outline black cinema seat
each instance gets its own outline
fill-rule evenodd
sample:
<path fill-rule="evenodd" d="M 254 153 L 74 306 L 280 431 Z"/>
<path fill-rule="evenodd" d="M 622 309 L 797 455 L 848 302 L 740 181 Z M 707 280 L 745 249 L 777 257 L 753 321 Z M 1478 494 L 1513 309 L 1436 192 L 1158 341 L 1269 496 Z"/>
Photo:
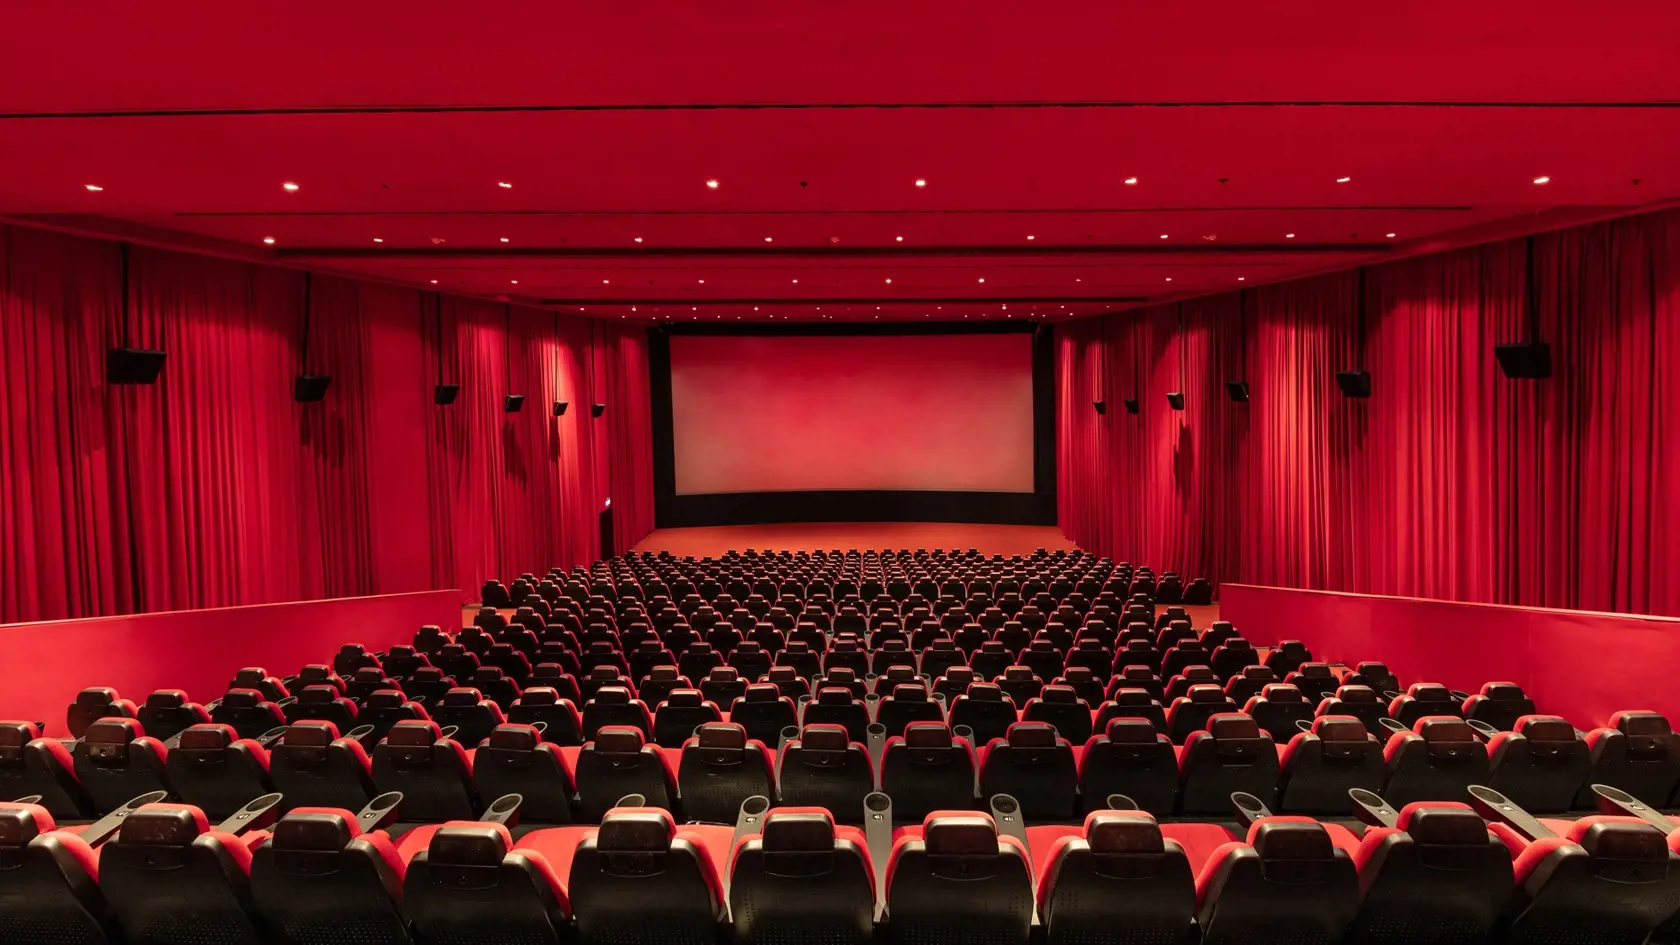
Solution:
<path fill-rule="evenodd" d="M 0 943 L 7 945 L 107 945 L 118 940 L 111 912 L 97 883 L 98 865 L 97 854 L 82 837 L 57 829 L 52 815 L 39 805 L 0 802 L 0 916 Z"/>
<path fill-rule="evenodd" d="M 93 803 L 75 773 L 73 757 L 62 741 L 54 738 L 41 738 L 34 723 L 19 721 L 0 721 L 0 800 L 7 801 L 30 796 L 40 796 L 39 805 L 49 817 L 69 820 L 94 818 Z"/>
<path fill-rule="evenodd" d="M 938 811 L 927 816 L 919 837 L 903 836 L 894 843 L 888 870 L 887 903 L 891 920 L 886 927 L 887 941 L 901 945 L 951 945 L 956 942 L 977 945 L 1027 945 L 1031 935 L 1034 900 L 1033 870 L 1027 850 L 1014 836 L 1000 835 L 990 815 L 971 812 Z"/>
<path fill-rule="evenodd" d="M 1205 730 L 1191 733 L 1185 741 L 1180 759 L 1180 811 L 1187 815 L 1218 815 L 1231 810 L 1231 796 L 1235 791 L 1251 794 L 1268 803 L 1274 795 L 1279 778 L 1279 760 L 1276 744 L 1259 727 L 1252 717 L 1239 713 L 1221 713 L 1210 717 Z"/>
<path fill-rule="evenodd" d="M 1488 784 L 1490 766 L 1487 751 L 1467 722 L 1455 717 L 1426 717 L 1418 719 L 1411 731 L 1392 734 L 1384 748 L 1387 775 L 1382 795 L 1392 806 L 1401 807 L 1415 801 L 1465 801 L 1469 785 Z"/>
<path fill-rule="evenodd" d="M 71 750 L 74 773 L 88 795 L 97 814 L 103 816 L 125 805 L 130 799 L 152 792 L 169 790 L 166 774 L 167 751 L 161 742 L 145 735 L 137 719 L 120 716 L 110 716 L 91 721 L 84 736 Z"/>
<path fill-rule="evenodd" d="M 1011 724 L 1005 738 L 992 740 L 983 754 L 980 772 L 981 795 L 983 800 L 999 794 L 1011 795 L 1019 802 L 1023 817 L 1029 820 L 1065 820 L 1075 815 L 1079 780 L 1076 757 L 1069 742 L 1048 723 L 1027 721 Z"/>
<path fill-rule="evenodd" d="M 874 876 L 866 839 L 856 828 L 837 826 L 827 810 L 789 806 L 767 813 L 758 832 L 746 834 L 734 848 L 729 896 L 733 938 L 737 945 L 800 945 L 809 941 L 829 945 L 862 945 L 871 939 L 874 929 Z"/>
<path fill-rule="evenodd" d="M 1590 750 L 1591 769 L 1589 783 L 1601 783 L 1626 791 L 1653 808 L 1669 806 L 1680 781 L 1680 748 L 1668 720 L 1661 714 L 1647 710 L 1629 710 L 1612 714 L 1608 726 L 1589 731 L 1586 740 Z M 1587 808 L 1593 806 L 1591 797 L 1582 797 L 1576 806 Z"/>
<path fill-rule="evenodd" d="M 523 799 L 518 810 L 520 824 L 567 824 L 572 822 L 570 799 L 575 791 L 571 769 L 561 748 L 544 740 L 533 726 L 511 723 L 498 726 L 474 752 L 472 758 L 472 777 L 477 797 L 492 800 L 517 793 Z"/>
<path fill-rule="evenodd" d="M 1478 945 L 1488 941 L 1513 892 L 1513 861 L 1504 844 L 1492 835 L 1483 819 L 1463 804 L 1452 802 L 1416 802 L 1401 809 L 1393 826 L 1366 830 L 1354 855 L 1364 895 L 1348 940 L 1373 945 L 1409 945 L 1418 941 L 1446 945 Z"/>
<path fill-rule="evenodd" d="M 375 796 L 369 755 L 359 741 L 340 737 L 336 727 L 327 722 L 309 721 L 288 726 L 270 753 L 270 778 L 282 796 L 284 810 L 318 807 L 359 810 Z"/>
<path fill-rule="evenodd" d="M 1586 785 L 1592 768 L 1590 750 L 1584 740 L 1566 720 L 1555 716 L 1527 715 L 1515 720 L 1514 731 L 1501 731 L 1489 740 L 1486 747 L 1490 757 L 1490 786 L 1530 812 L 1561 813 L 1569 810 Z"/>
<path fill-rule="evenodd" d="M 409 862 L 403 881 L 403 902 L 419 941 L 441 945 L 465 945 L 492 939 L 529 945 L 558 945 L 568 925 L 569 904 L 564 887 L 546 858 L 534 850 L 514 845 L 509 829 L 501 823 L 449 823 L 430 836 L 429 845 Z"/>
<path fill-rule="evenodd" d="M 715 844 L 729 845 L 729 828 L 710 828 L 723 831 L 721 838 L 709 833 L 706 827 L 679 829 L 669 812 L 636 808 L 613 810 L 604 817 L 598 830 L 588 831 L 572 856 L 568 887 L 575 906 L 576 940 L 580 945 L 626 945 L 657 942 L 666 945 L 717 945 L 725 904 L 716 863 L 727 862 L 729 850 L 712 851 Z M 544 831 L 526 838 L 537 850 L 546 847 Z"/>
<path fill-rule="evenodd" d="M 218 822 L 230 817 L 249 802 L 273 790 L 269 774 L 269 752 L 255 741 L 239 738 L 231 726 L 206 723 L 193 726 L 182 732 L 177 746 L 168 753 L 166 769 L 170 784 L 181 800 L 204 811 L 209 818 Z"/>
<path fill-rule="evenodd" d="M 1109 796 L 1117 793 L 1131 798 L 1140 810 L 1159 816 L 1171 815 L 1175 807 L 1179 778 L 1178 757 L 1171 742 L 1146 720 L 1133 718 L 1114 718 L 1107 723 L 1104 732 L 1087 741 L 1079 760 L 1079 790 L 1087 811 L 1103 809 Z"/>
<path fill-rule="evenodd" d="M 729 722 L 712 722 L 704 725 L 683 746 L 677 774 L 677 784 L 684 820 L 730 824 L 736 820 L 743 801 L 755 795 L 775 797 L 771 754 L 762 741 L 750 738 L 742 725 Z"/>
<path fill-rule="evenodd" d="M 842 823 L 862 824 L 864 797 L 874 790 L 875 776 L 870 757 L 864 745 L 851 739 L 844 726 L 818 723 L 805 725 L 798 737 L 786 742 L 777 755 L 776 784 L 782 804 L 797 807 L 821 808 L 831 812 L 833 819 Z M 687 794 L 685 789 L 684 800 L 686 814 Z"/>
<path fill-rule="evenodd" d="M 1176 945 L 1193 940 L 1196 888 L 1191 865 L 1182 846 L 1166 837 L 1152 815 L 1142 811 L 1097 810 L 1088 814 L 1082 827 L 1057 839 L 1035 865 L 1041 878 L 1038 885 L 1038 907 L 1047 945 L 1088 945 L 1095 942 L 1116 945 Z"/>
<path fill-rule="evenodd" d="M 884 752 L 881 775 L 881 789 L 892 798 L 895 819 L 916 822 L 937 810 L 970 808 L 975 802 L 978 767 L 973 747 L 967 740 L 955 737 L 948 725 L 936 722 L 912 722 L 907 725 L 903 736 L 889 738 Z"/>
<path fill-rule="evenodd" d="M 166 742 L 191 726 L 211 721 L 208 712 L 202 705 L 190 701 L 184 691 L 176 689 L 160 689 L 152 692 L 138 710 L 137 717 L 148 734 Z"/>
<path fill-rule="evenodd" d="M 1483 685 L 1479 693 L 1471 696 L 1462 703 L 1463 715 L 1468 719 L 1484 723 L 1502 731 L 1513 731 L 1519 718 L 1536 714 L 1535 704 L 1517 684 L 1508 682 L 1490 682 Z"/>
<path fill-rule="evenodd" d="M 399 790 L 403 795 L 398 818 L 405 822 L 436 822 L 471 819 L 478 814 L 478 800 L 472 784 L 472 768 L 466 752 L 455 739 L 443 737 L 436 721 L 400 721 L 372 752 L 371 767 L 374 784 L 381 793 Z"/>
<path fill-rule="evenodd" d="M 1360 789 L 1381 794 L 1386 772 L 1382 743 L 1357 719 L 1350 716 L 1320 716 L 1314 720 L 1310 731 L 1297 733 L 1279 756 L 1280 770 L 1278 810 L 1283 813 L 1341 816 L 1348 812 L 1349 790 Z"/>
<path fill-rule="evenodd" d="M 1252 945 L 1258 943 L 1333 945 L 1341 941 L 1356 917 L 1360 901 L 1360 879 L 1350 855 L 1334 843 L 1327 828 L 1308 818 L 1282 816 L 1257 819 L 1249 828 L 1247 842 L 1226 844 L 1214 852 L 1200 870 L 1197 881 L 1198 919 L 1204 945 Z"/>
<path fill-rule="evenodd" d="M 705 699 L 698 689 L 677 689 L 670 692 L 664 703 L 655 711 L 653 719 L 654 740 L 662 748 L 679 749 L 695 734 L 698 727 L 704 724 L 723 721 L 722 713 L 716 704 Z"/>
<path fill-rule="evenodd" d="M 579 821 L 585 823 L 597 822 L 625 796 L 638 793 L 644 797 L 648 806 L 670 810 L 677 795 L 675 772 L 657 746 L 646 744 L 641 732 L 633 727 L 607 726 L 578 752 L 574 765 L 574 782 L 578 791 L 576 812 Z"/>
<path fill-rule="evenodd" d="M 99 885 L 115 917 L 121 940 L 126 945 L 266 945 L 264 936 L 248 908 L 250 855 L 244 839 L 211 829 L 205 814 L 193 806 L 174 804 L 148 804 L 126 817 L 116 837 L 99 849 Z"/>
<path fill-rule="evenodd" d="M 351 940 L 362 945 L 408 945 L 408 924 L 400 906 L 405 865 L 383 830 L 364 830 L 351 811 L 328 808 L 302 808 L 284 816 L 275 826 L 271 837 L 253 850 L 250 865 L 251 906 L 273 945 L 318 945 Z"/>

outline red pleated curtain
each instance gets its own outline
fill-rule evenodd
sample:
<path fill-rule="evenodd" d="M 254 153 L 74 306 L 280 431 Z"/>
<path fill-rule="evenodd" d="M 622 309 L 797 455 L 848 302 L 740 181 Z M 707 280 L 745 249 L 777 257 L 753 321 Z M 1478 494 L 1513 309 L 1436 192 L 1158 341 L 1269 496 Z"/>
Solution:
<path fill-rule="evenodd" d="M 1680 543 L 1680 213 L 1660 213 L 1542 235 L 1534 239 L 1534 279 L 1540 338 L 1551 344 L 1556 370 L 1550 381 L 1511 381 L 1498 369 L 1492 346 L 1525 338 L 1526 245 L 1521 239 L 1371 267 L 1366 274 L 1362 350 L 1356 273 L 1327 276 L 1186 302 L 1180 328 L 1175 307 L 1160 307 L 1068 324 L 1059 328 L 1059 498 L 1062 527 L 1074 541 L 1105 554 L 1212 580 L 1573 608 L 1680 614 L 1680 584 L 1671 577 Z M 1345 398 L 1335 384 L 1336 370 L 1370 370 L 1374 393 L 1368 401 Z M 1248 404 L 1230 402 L 1223 384 L 1243 378 L 1251 384 Z M 1183 390 L 1185 411 L 1170 410 L 1165 393 Z M 1119 401 L 1136 395 L 1142 412 L 1128 416 Z"/>
<path fill-rule="evenodd" d="M 651 526 L 651 469 L 644 331 L 540 311 L 138 247 L 127 250 L 128 316 L 123 318 L 122 248 L 118 244 L 0 226 L 0 622 L 458 587 L 473 597 L 484 579 L 588 562 L 599 555 L 597 513 L 612 495 L 619 551 Z M 122 387 L 105 384 L 105 349 L 120 344 L 168 352 L 162 376 L 154 386 Z M 304 372 L 332 375 L 331 387 L 321 404 L 294 403 L 292 378 Z M 454 406 L 432 405 L 441 378 L 463 386 Z M 527 395 L 520 414 L 502 409 L 507 392 Z M 591 395 L 610 406 L 599 421 L 589 415 Z M 556 399 L 572 404 L 563 418 L 551 414 Z"/>

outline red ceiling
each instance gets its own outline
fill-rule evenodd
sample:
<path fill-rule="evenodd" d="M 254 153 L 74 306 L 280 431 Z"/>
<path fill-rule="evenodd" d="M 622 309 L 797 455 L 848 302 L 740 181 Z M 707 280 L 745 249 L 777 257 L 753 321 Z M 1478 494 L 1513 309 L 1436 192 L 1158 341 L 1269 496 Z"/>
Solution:
<path fill-rule="evenodd" d="M 850 4 L 827 9 L 745 1 L 699 13 L 693 4 L 451 6 L 432 14 L 382 1 L 353 4 L 214 5 L 187 22 L 141 6 L 44 5 L 11 15 L 0 49 L 0 215 L 55 225 L 611 316 L 727 319 L 930 318 L 1081 315 L 1351 265 L 1479 234 L 1635 209 L 1680 197 L 1680 71 L 1673 68 L 1680 17 L 1669 4 L 1641 3 L 1582 13 L 1578 4 L 1412 4 L 1403 10 L 1305 2 L 1283 12 L 1258 4 L 1084 4 L 1051 10 L 989 3 Z"/>

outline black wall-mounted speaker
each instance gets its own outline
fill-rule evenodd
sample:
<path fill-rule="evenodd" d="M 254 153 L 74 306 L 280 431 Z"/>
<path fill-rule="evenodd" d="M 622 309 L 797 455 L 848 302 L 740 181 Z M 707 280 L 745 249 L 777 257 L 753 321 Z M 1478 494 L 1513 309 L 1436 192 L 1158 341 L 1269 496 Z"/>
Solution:
<path fill-rule="evenodd" d="M 1140 411 L 1140 401 L 1136 398 L 1125 398 L 1122 402 L 1128 414 L 1137 415 Z"/>
<path fill-rule="evenodd" d="M 299 375 L 294 380 L 294 401 L 301 403 L 310 403 L 322 401 L 331 383 L 331 376 L 325 375 Z"/>
<path fill-rule="evenodd" d="M 1246 403 L 1250 398 L 1249 387 L 1247 383 L 1243 381 L 1227 381 L 1226 386 L 1229 397 L 1233 402 Z"/>
<path fill-rule="evenodd" d="M 460 391 L 460 384 L 438 384 L 434 389 L 434 404 L 441 406 L 449 405 L 454 403 Z"/>
<path fill-rule="evenodd" d="M 1338 385 L 1345 396 L 1352 398 L 1370 398 L 1372 391 L 1371 376 L 1368 372 L 1361 370 L 1353 371 L 1340 371 L 1335 375 Z"/>
<path fill-rule="evenodd" d="M 569 403 L 565 401 L 554 401 L 552 407 L 553 416 L 559 417 L 564 415 L 569 407 Z"/>
<path fill-rule="evenodd" d="M 504 410 L 508 413 L 516 413 L 521 411 L 525 400 L 525 395 L 521 394 L 510 394 L 504 396 Z"/>
<path fill-rule="evenodd" d="M 1546 379 L 1553 375 L 1553 364 L 1549 344 L 1541 342 L 1495 345 L 1495 355 L 1504 374 L 1511 379 Z"/>
<path fill-rule="evenodd" d="M 107 366 L 107 379 L 110 384 L 151 384 L 156 382 L 164 364 L 166 356 L 165 352 L 141 349 L 113 348 L 108 351 Z"/>
<path fill-rule="evenodd" d="M 1093 400 L 1093 406 L 1097 414 L 1101 415 L 1106 413 L 1106 402 L 1103 400 Z"/>
<path fill-rule="evenodd" d="M 1185 403 L 1184 394 L 1181 392 L 1170 392 L 1165 395 L 1171 408 L 1176 411 L 1183 411 Z"/>
<path fill-rule="evenodd" d="M 603 403 L 594 403 L 591 408 L 591 416 L 594 418 L 598 418 L 602 416 L 606 410 L 606 405 Z"/>

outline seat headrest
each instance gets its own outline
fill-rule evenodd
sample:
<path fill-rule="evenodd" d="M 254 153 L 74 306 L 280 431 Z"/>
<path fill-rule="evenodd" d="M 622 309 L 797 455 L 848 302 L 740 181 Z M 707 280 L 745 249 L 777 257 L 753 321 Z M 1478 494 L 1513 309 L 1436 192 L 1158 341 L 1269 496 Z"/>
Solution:
<path fill-rule="evenodd" d="M 92 722 L 86 731 L 84 738 L 85 742 L 109 745 L 120 745 L 129 743 L 143 734 L 139 723 L 134 719 L 116 717 L 102 718 Z"/>
<path fill-rule="evenodd" d="M 490 748 L 512 751 L 533 751 L 542 741 L 542 737 L 535 727 L 527 724 L 509 724 L 498 725 L 489 736 L 488 743 Z"/>
<path fill-rule="evenodd" d="M 772 682 L 785 682 L 801 678 L 794 667 L 783 665 L 771 667 L 765 678 Z"/>
<path fill-rule="evenodd" d="M 1417 802 L 1406 806 L 1402 811 L 1397 825 L 1408 833 L 1415 842 L 1422 844 L 1457 845 L 1482 845 L 1488 841 L 1489 834 L 1486 823 L 1480 816 L 1463 804 L 1431 802 Z"/>
<path fill-rule="evenodd" d="M 404 720 L 398 722 L 390 729 L 386 739 L 390 745 L 408 747 L 435 745 L 440 736 L 439 726 L 434 722 L 426 720 Z"/>
<path fill-rule="evenodd" d="M 587 678 L 593 682 L 602 682 L 618 680 L 622 677 L 618 668 L 614 665 L 600 664 L 591 668 Z"/>
<path fill-rule="evenodd" d="M 1408 690 L 1407 694 L 1415 701 L 1424 702 L 1450 702 L 1455 701 L 1450 692 L 1444 685 L 1433 683 L 1414 683 Z"/>
<path fill-rule="evenodd" d="M 1483 685 L 1479 693 L 1487 699 L 1499 701 L 1510 700 L 1522 700 L 1526 698 L 1521 686 L 1511 682 L 1490 682 Z"/>
<path fill-rule="evenodd" d="M 835 687 L 826 687 L 819 689 L 816 698 L 816 704 L 826 706 L 839 706 L 850 705 L 854 702 L 851 691 L 847 688 Z"/>
<path fill-rule="evenodd" d="M 385 677 L 382 669 L 375 667 L 363 667 L 357 669 L 353 675 L 354 682 L 363 683 L 376 683 L 382 681 Z M 494 670 L 499 674 L 501 670 Z"/>
<path fill-rule="evenodd" d="M 1340 686 L 1336 692 L 1336 698 L 1345 703 L 1354 704 L 1375 704 L 1379 702 L 1376 692 L 1368 686 L 1355 684 Z"/>
<path fill-rule="evenodd" d="M 427 849 L 428 860 L 435 864 L 474 866 L 493 866 L 501 864 L 509 849 L 510 836 L 506 827 L 500 824 L 472 824 L 456 822 L 439 828 L 431 839 Z"/>
<path fill-rule="evenodd" d="M 622 686 L 605 686 L 597 690 L 593 700 L 599 705 L 629 705 L 631 701 L 630 690 Z"/>
<path fill-rule="evenodd" d="M 857 674 L 853 667 L 837 666 L 828 669 L 825 678 L 826 682 L 837 684 L 850 684 L 857 681 Z"/>
<path fill-rule="evenodd" d="M 1148 706 L 1157 702 L 1148 690 L 1137 688 L 1122 688 L 1116 691 L 1111 701 L 1118 706 Z"/>
<path fill-rule="evenodd" d="M 1147 683 L 1156 680 L 1156 674 L 1151 668 L 1145 665 L 1128 665 L 1122 668 L 1121 676 L 1126 680 Z"/>
<path fill-rule="evenodd" d="M 558 691 L 554 687 L 538 686 L 523 690 L 520 695 L 519 704 L 526 706 L 536 706 L 555 705 L 559 703 L 560 699 Z"/>
<path fill-rule="evenodd" d="M 589 655 L 617 655 L 617 647 L 611 640 L 594 640 L 588 644 L 586 651 Z"/>
<path fill-rule="evenodd" d="M 783 650 L 783 655 L 811 655 L 811 650 L 808 642 L 804 640 L 792 640 L 787 643 Z M 774 632 L 774 628 L 767 624 L 758 624 L 759 628 L 769 632 Z"/>
<path fill-rule="evenodd" d="M 445 706 L 476 706 L 484 701 L 481 693 L 478 689 L 469 687 L 457 687 L 448 690 L 442 699 L 440 705 Z"/>
<path fill-rule="evenodd" d="M 978 813 L 961 813 L 937 812 L 928 817 L 924 824 L 924 842 L 928 854 L 962 856 L 995 855 L 999 849 L 995 824 L 989 815 Z"/>
<path fill-rule="evenodd" d="M 1476 741 L 1474 730 L 1463 719 L 1447 716 L 1428 716 L 1419 719 L 1414 726 L 1414 731 L 1430 743 L 1472 743 Z"/>
<path fill-rule="evenodd" d="M 748 685 L 742 698 L 745 703 L 762 703 L 778 701 L 781 697 L 780 691 L 775 685 L 766 683 Z"/>
<path fill-rule="evenodd" d="M 669 850 L 676 833 L 674 820 L 668 812 L 656 809 L 636 808 L 618 808 L 608 812 L 603 818 L 597 837 L 597 849 L 606 852 L 659 852 Z"/>
<path fill-rule="evenodd" d="M 921 683 L 898 683 L 893 686 L 890 697 L 893 701 L 901 703 L 906 702 L 927 702 L 929 698 L 926 688 Z"/>
<path fill-rule="evenodd" d="M 658 665 L 651 668 L 648 675 L 648 680 L 665 682 L 680 679 L 678 667 L 669 665 Z"/>
<path fill-rule="evenodd" d="M 1649 738 L 1663 738 L 1672 734 L 1671 724 L 1666 717 L 1656 712 L 1645 710 L 1629 710 L 1618 713 L 1612 718 L 1616 728 L 1626 736 Z"/>
<path fill-rule="evenodd" d="M 1577 737 L 1573 726 L 1565 719 L 1555 716 L 1529 715 L 1517 720 L 1515 731 L 1532 741 L 1561 742 L 1573 742 Z"/>
<path fill-rule="evenodd" d="M 1365 742 L 1372 737 L 1365 725 L 1357 717 L 1337 715 L 1329 715 L 1316 718 L 1312 725 L 1312 732 L 1322 740 L 1328 742 Z"/>
<path fill-rule="evenodd" d="M 826 811 L 805 809 L 771 810 L 764 820 L 761 831 L 763 849 L 768 852 L 815 852 L 832 850 L 834 842 L 834 826 L 832 818 Z"/>
<path fill-rule="evenodd" d="M 301 669 L 298 675 L 300 681 L 311 680 L 330 680 L 335 675 L 332 671 L 331 667 L 325 664 L 308 664 Z"/>
<path fill-rule="evenodd" d="M 1084 823 L 1085 836 L 1092 852 L 1099 854 L 1143 854 L 1164 852 L 1165 848 L 1161 830 L 1153 815 L 1140 811 L 1099 810 L 1088 814 Z"/>
<path fill-rule="evenodd" d="M 1216 740 L 1231 739 L 1249 739 L 1262 737 L 1255 718 L 1243 713 L 1219 713 L 1208 719 L 1207 730 Z"/>
<path fill-rule="evenodd" d="M 1204 704 L 1214 704 L 1228 701 L 1224 691 L 1216 685 L 1208 684 L 1199 684 L 1190 686 L 1187 694 L 1189 701 L 1193 703 Z"/>
<path fill-rule="evenodd" d="M 1213 681 L 1217 679 L 1210 667 L 1198 664 L 1185 667 L 1179 675 L 1189 681 Z"/>
<path fill-rule="evenodd" d="M 1111 743 L 1130 744 L 1154 744 L 1157 740 L 1157 732 L 1150 720 L 1134 718 L 1114 718 L 1108 722 L 1106 733 Z"/>
<path fill-rule="evenodd" d="M 496 683 L 502 681 L 504 677 L 504 671 L 499 666 L 480 666 L 473 674 L 472 679 L 474 683 Z"/>
<path fill-rule="evenodd" d="M 310 685 L 304 687 L 298 697 L 299 704 L 316 705 L 323 705 L 335 703 L 340 697 L 340 692 L 335 687 L 328 685 Z"/>
<path fill-rule="evenodd" d="M 192 750 L 219 750 L 228 748 L 238 737 L 230 725 L 206 723 L 193 725 L 181 732 L 178 744 L 181 749 Z"/>
<path fill-rule="evenodd" d="M 1215 649 L 1236 650 L 1253 650 L 1251 642 L 1240 636 L 1233 636 L 1225 639 L 1221 645 Z"/>
<path fill-rule="evenodd" d="M 1079 683 L 1090 682 L 1096 677 L 1091 667 L 1081 666 L 1073 666 L 1065 669 L 1063 679 L 1071 683 L 1075 682 Z"/>
<path fill-rule="evenodd" d="M 1046 687 L 1041 691 L 1040 698 L 1044 703 L 1063 704 L 1075 704 L 1078 700 L 1078 693 L 1072 686 L 1064 685 L 1051 685 Z"/>
<path fill-rule="evenodd" d="M 1187 653 L 1194 652 L 1206 652 L 1206 649 L 1199 640 L 1191 639 L 1184 639 L 1177 642 L 1172 649 Z"/>
<path fill-rule="evenodd" d="M 664 705 L 674 707 L 699 707 L 704 705 L 704 697 L 700 690 L 689 688 L 671 690 L 667 695 Z"/>
<path fill-rule="evenodd" d="M 392 689 L 379 689 L 369 694 L 363 701 L 363 709 L 373 709 L 399 708 L 408 701 L 406 697 L 400 690 Z"/>
<path fill-rule="evenodd" d="M 90 687 L 79 692 L 75 698 L 75 703 L 78 707 L 88 709 L 101 709 L 110 705 L 118 700 L 118 694 L 116 690 L 108 687 Z"/>
<path fill-rule="evenodd" d="M 274 827 L 271 841 L 274 849 L 326 852 L 340 851 L 356 834 L 351 825 L 353 821 L 344 815 L 348 813 L 316 808 L 294 812 L 283 817 Z"/>
<path fill-rule="evenodd" d="M 1250 830 L 1249 841 L 1262 860 L 1322 860 L 1334 857 L 1334 846 L 1328 833 L 1321 824 L 1306 819 L 1282 818 L 1264 818 L 1254 823 Z"/>
<path fill-rule="evenodd" d="M 948 724 L 933 721 L 909 722 L 904 730 L 904 742 L 907 746 L 915 748 L 949 748 L 952 744 L 952 734 Z"/>
<path fill-rule="evenodd" d="M 757 655 L 763 652 L 763 648 L 757 641 L 747 640 L 740 643 L 736 646 L 735 651 L 738 654 Z"/>
<path fill-rule="evenodd" d="M 1644 821 L 1633 818 L 1599 816 L 1582 818 L 1573 824 L 1567 838 L 1580 845 L 1595 859 L 1662 862 L 1670 859 L 1663 833 Z"/>
<path fill-rule="evenodd" d="M 712 668 L 704 681 L 721 683 L 736 682 L 739 678 L 739 673 L 736 668 L 729 666 L 721 666 Z"/>
<path fill-rule="evenodd" d="M 282 736 L 282 744 L 286 746 L 313 748 L 325 747 L 338 738 L 339 733 L 335 724 L 327 721 L 310 720 L 297 722 L 288 726 Z"/>
<path fill-rule="evenodd" d="M 707 722 L 700 726 L 696 735 L 698 747 L 706 748 L 745 749 L 747 742 L 746 729 L 740 724 L 725 722 Z"/>
<path fill-rule="evenodd" d="M 644 744 L 644 736 L 640 729 L 632 726 L 604 726 L 597 733 L 593 742 L 595 749 L 601 752 L 625 754 L 633 754 L 641 751 Z"/>
<path fill-rule="evenodd" d="M 262 693 L 253 689 L 228 689 L 227 693 L 222 698 L 222 705 L 228 708 L 251 708 L 262 703 Z"/>
<path fill-rule="evenodd" d="M 51 816 L 44 807 L 32 804 L 0 803 L 0 849 L 16 850 L 25 846 L 36 836 L 54 829 L 55 825 Z"/>
<path fill-rule="evenodd" d="M 850 743 L 849 735 L 845 727 L 837 724 L 815 723 L 804 727 L 800 737 L 802 748 L 823 751 L 845 751 Z"/>
<path fill-rule="evenodd" d="M 1333 676 L 1328 664 L 1320 662 L 1307 662 L 1300 665 L 1296 672 L 1305 677 L 1328 678 Z"/>
<path fill-rule="evenodd" d="M 1003 692 L 996 684 L 977 682 L 969 685 L 964 697 L 974 702 L 1003 702 Z"/>
<path fill-rule="evenodd" d="M 442 669 L 438 667 L 428 665 L 421 667 L 414 672 L 411 679 L 418 682 L 436 682 L 445 679 Z"/>
<path fill-rule="evenodd" d="M 27 721 L 0 721 L 0 747 L 13 748 L 21 748 L 37 737 L 37 731 L 35 726 Z"/>
<path fill-rule="evenodd" d="M 1300 703 L 1306 701 L 1304 696 L 1295 685 L 1284 683 L 1274 683 L 1263 686 L 1261 696 L 1269 702 L 1278 703 Z"/>
<path fill-rule="evenodd" d="M 184 691 L 176 689 L 160 689 L 149 694 L 144 705 L 153 711 L 180 708 L 187 703 L 187 695 Z"/>
<path fill-rule="evenodd" d="M 1002 678 L 1007 681 L 1029 681 L 1037 678 L 1035 674 L 1031 668 L 1023 665 L 1012 665 L 1005 668 Z"/>
<path fill-rule="evenodd" d="M 239 670 L 234 677 L 234 683 L 236 687 L 250 687 L 260 684 L 268 678 L 266 669 L 262 667 L 246 667 Z"/>
<path fill-rule="evenodd" d="M 1273 670 L 1269 667 L 1262 665 L 1249 665 L 1242 668 L 1241 674 L 1244 679 L 1255 682 L 1266 682 L 1277 678 Z"/>
<path fill-rule="evenodd" d="M 182 804 L 146 804 L 126 817 L 119 830 L 118 842 L 122 844 L 141 844 L 182 847 L 187 846 L 208 828 L 207 818 L 199 808 Z"/>
<path fill-rule="evenodd" d="M 1052 724 L 1045 722 L 1016 722 L 1009 725 L 1007 731 L 1007 744 L 1013 748 L 1048 748 L 1057 746 L 1057 732 Z"/>

